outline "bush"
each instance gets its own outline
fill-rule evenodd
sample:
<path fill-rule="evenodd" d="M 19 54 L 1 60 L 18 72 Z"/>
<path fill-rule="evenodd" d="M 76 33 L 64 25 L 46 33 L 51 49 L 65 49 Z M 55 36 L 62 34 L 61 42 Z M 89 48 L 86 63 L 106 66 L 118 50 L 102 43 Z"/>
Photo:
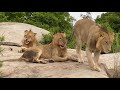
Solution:
<path fill-rule="evenodd" d="M 113 53 L 120 52 L 120 42 L 119 37 L 120 39 L 120 33 L 116 33 L 114 41 L 112 47 L 111 53 Z"/>
<path fill-rule="evenodd" d="M 52 33 L 48 33 L 50 34 L 43 35 L 43 39 L 39 42 L 42 44 L 48 44 L 52 42 L 52 40 L 53 36 L 52 38 L 53 34 Z"/>

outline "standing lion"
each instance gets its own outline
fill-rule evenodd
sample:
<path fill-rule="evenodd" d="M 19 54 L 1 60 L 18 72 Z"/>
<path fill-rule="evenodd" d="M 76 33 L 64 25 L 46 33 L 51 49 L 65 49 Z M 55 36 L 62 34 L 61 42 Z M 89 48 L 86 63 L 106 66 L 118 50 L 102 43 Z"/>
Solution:
<path fill-rule="evenodd" d="M 77 40 L 77 45 L 76 52 L 79 59 L 78 62 L 82 63 L 84 62 L 82 57 L 81 52 L 82 43 L 85 43 L 86 45 L 86 53 L 89 64 L 92 69 L 97 71 L 101 71 L 101 67 L 100 69 L 98 62 L 101 51 L 106 52 L 104 53 L 108 53 L 111 49 L 111 46 L 113 42 L 114 38 L 114 32 L 107 32 L 109 31 L 104 28 L 98 25 L 93 21 L 89 19 L 85 18 L 80 20 L 79 20 L 75 23 L 73 32 Z M 94 58 L 92 58 L 92 51 L 94 54 Z"/>

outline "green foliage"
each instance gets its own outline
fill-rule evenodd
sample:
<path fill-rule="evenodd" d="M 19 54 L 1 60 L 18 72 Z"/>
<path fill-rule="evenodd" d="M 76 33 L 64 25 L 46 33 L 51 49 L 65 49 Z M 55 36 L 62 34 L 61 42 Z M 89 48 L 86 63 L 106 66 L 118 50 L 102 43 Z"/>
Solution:
<path fill-rule="evenodd" d="M 114 31 L 116 34 L 115 39 L 112 46 L 112 51 L 110 52 L 120 52 L 120 38 L 119 40 L 120 36 L 120 12 L 107 12 L 109 13 L 104 13 L 100 16 L 102 17 L 97 17 L 96 22 L 102 25 L 110 31 Z"/>
<path fill-rule="evenodd" d="M 67 44 L 68 48 L 74 49 L 76 46 L 76 41 L 75 37 L 71 36 L 67 36 Z M 72 35 L 71 33 L 70 35 Z"/>
<path fill-rule="evenodd" d="M 112 52 L 111 50 L 112 53 L 119 52 L 120 52 L 120 42 L 119 37 L 120 39 L 120 33 L 117 33 L 115 37 L 115 39 L 112 46 Z"/>
<path fill-rule="evenodd" d="M 96 22 L 101 24 L 107 28 L 109 30 L 111 30 L 117 33 L 120 32 L 119 27 L 120 29 L 120 12 L 107 12 L 109 13 L 104 13 L 100 16 L 102 17 L 97 17 Z"/>
<path fill-rule="evenodd" d="M 70 30 L 72 28 L 72 24 L 71 24 L 73 20 L 73 19 L 69 14 L 68 12 L 0 12 L 0 22 L 7 21 L 18 22 L 27 23 L 43 28 L 51 32 L 52 32 L 56 33 L 54 32 L 66 31 Z M 3 19 L 4 18 L 6 19 Z"/>
<path fill-rule="evenodd" d="M 52 40 L 53 36 L 52 38 L 53 34 L 51 33 L 50 33 L 46 35 L 43 35 L 43 39 L 39 42 L 43 44 L 48 44 L 52 42 Z"/>

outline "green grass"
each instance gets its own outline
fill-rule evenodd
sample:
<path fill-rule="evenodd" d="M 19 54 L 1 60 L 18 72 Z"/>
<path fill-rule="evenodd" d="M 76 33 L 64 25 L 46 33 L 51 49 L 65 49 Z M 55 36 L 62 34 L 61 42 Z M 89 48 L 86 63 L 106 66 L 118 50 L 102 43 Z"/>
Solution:
<path fill-rule="evenodd" d="M 0 36 L 0 41 L 4 41 L 5 39 L 5 37 L 4 36 Z"/>

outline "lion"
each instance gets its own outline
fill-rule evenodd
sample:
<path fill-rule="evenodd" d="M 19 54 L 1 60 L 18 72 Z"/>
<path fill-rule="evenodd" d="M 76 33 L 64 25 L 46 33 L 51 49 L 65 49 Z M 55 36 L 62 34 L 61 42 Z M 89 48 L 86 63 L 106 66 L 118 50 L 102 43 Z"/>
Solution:
<path fill-rule="evenodd" d="M 24 31 L 24 38 L 22 40 L 22 46 L 20 50 L 18 52 L 22 53 L 23 52 L 28 48 L 40 45 L 41 44 L 37 41 L 36 36 L 37 33 L 35 33 L 30 29 L 29 31 L 27 30 Z"/>
<path fill-rule="evenodd" d="M 77 58 L 71 57 L 69 56 L 68 58 L 67 51 L 67 42 L 65 33 L 55 33 L 57 34 L 53 35 L 53 39 L 51 43 L 49 44 L 42 45 L 28 48 L 23 54 L 20 59 L 26 61 L 31 62 L 42 63 L 46 63 L 50 61 L 55 62 L 61 62 L 69 60 L 78 61 Z"/>
<path fill-rule="evenodd" d="M 99 66 L 99 62 L 98 64 L 100 53 L 101 55 L 101 51 L 107 53 L 111 50 L 111 46 L 113 42 L 114 38 L 114 34 L 115 36 L 114 32 L 108 32 L 108 30 L 107 30 L 101 26 L 96 24 L 95 22 L 89 19 L 85 18 L 80 20 L 79 20 L 75 23 L 74 27 L 73 32 L 76 38 L 77 43 L 76 48 L 76 52 L 79 59 L 78 62 L 83 63 L 84 61 L 81 54 L 81 49 L 83 42 L 86 46 L 86 53 L 89 64 L 91 68 L 92 69 L 97 71 L 101 71 L 101 68 Z M 94 54 L 94 58 L 92 58 L 92 51 Z"/>

